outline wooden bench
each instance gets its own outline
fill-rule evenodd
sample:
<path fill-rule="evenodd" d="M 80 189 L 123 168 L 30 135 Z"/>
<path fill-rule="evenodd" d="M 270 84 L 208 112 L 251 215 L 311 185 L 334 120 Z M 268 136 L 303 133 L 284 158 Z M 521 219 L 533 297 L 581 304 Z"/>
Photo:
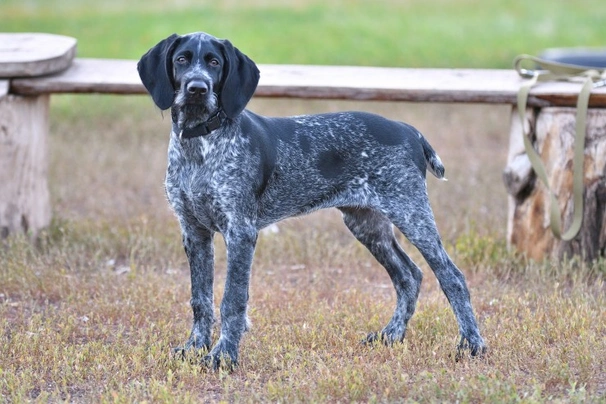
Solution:
<path fill-rule="evenodd" d="M 586 211 L 583 228 L 579 236 L 570 242 L 562 242 L 553 238 L 548 227 L 548 198 L 544 188 L 533 180 L 533 174 L 524 158 L 521 127 L 515 107 L 518 90 L 523 81 L 514 70 L 452 69 L 425 69 L 331 66 L 260 65 L 261 79 L 255 96 L 313 99 L 381 100 L 419 102 L 512 104 L 510 147 L 505 175 L 505 183 L 510 194 L 508 229 L 508 242 L 538 260 L 546 255 L 560 257 L 564 254 L 581 253 L 589 260 L 603 254 L 606 249 L 606 138 L 604 132 L 606 121 L 606 88 L 597 89 L 591 95 L 586 152 Z M 147 94 L 137 75 L 135 60 L 74 59 L 64 71 L 41 77 L 23 77 L 9 79 L 10 85 L 0 79 L 0 118 L 5 110 L 13 111 L 9 124 L 1 126 L 3 141 L 13 141 L 22 136 L 24 129 L 40 132 L 35 136 L 26 137 L 28 142 L 38 142 L 42 145 L 31 151 L 30 165 L 40 161 L 42 177 L 26 199 L 36 201 L 34 209 L 23 210 L 27 203 L 8 193 L 0 197 L 0 227 L 3 235 L 22 230 L 33 235 L 50 221 L 45 161 L 49 94 L 69 93 Z M 570 176 L 572 153 L 567 147 L 558 149 L 557 144 L 571 146 L 566 142 L 574 133 L 574 107 L 580 87 L 576 84 L 556 82 L 537 85 L 531 92 L 528 100 L 527 123 L 533 128 L 536 146 L 548 164 L 565 216 L 562 224 L 567 227 L 572 202 Z M 0 167 L 5 167 L 10 157 L 0 153 Z M 23 176 L 14 176 L 8 182 L 27 181 Z M 7 218 L 12 208 L 15 217 Z M 46 212 L 40 215 L 36 209 Z M 33 114 L 35 122 L 31 128 Z"/>
<path fill-rule="evenodd" d="M 509 104 L 515 105 L 518 90 L 523 81 L 514 70 L 480 69 L 425 69 L 337 66 L 278 65 L 259 65 L 261 77 L 255 96 L 260 97 L 278 97 L 312 99 L 342 99 L 372 101 L 398 101 L 421 102 Z M 11 80 L 11 93 L 21 95 L 37 95 L 67 93 L 147 94 L 138 76 L 135 60 L 77 59 L 71 63 L 69 68 L 61 73 L 45 77 L 18 78 Z M 563 82 L 542 84 L 533 89 L 528 101 L 528 107 L 575 106 L 579 89 L 579 85 Z M 606 89 L 598 89 L 591 95 L 590 106 L 597 107 L 606 107 Z"/>

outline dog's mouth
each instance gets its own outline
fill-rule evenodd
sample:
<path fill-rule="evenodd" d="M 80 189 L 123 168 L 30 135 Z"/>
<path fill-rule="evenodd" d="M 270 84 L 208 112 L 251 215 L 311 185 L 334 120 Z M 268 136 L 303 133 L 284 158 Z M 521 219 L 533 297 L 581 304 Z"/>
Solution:
<path fill-rule="evenodd" d="M 173 118 L 177 123 L 179 127 L 183 129 L 192 128 L 208 120 L 218 109 L 218 98 L 215 93 L 211 93 L 203 95 L 193 95 L 178 91 L 173 106 L 174 113 Z"/>

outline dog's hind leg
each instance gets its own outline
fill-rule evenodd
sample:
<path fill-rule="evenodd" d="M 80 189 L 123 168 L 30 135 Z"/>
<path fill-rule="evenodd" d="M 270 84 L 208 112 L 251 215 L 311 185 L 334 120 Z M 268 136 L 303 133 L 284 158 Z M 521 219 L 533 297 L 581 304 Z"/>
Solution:
<path fill-rule="evenodd" d="M 381 332 L 369 334 L 365 342 L 372 342 L 380 340 L 387 344 L 402 341 L 405 335 L 407 323 L 414 313 L 422 279 L 422 272 L 406 254 L 399 245 L 395 237 L 392 224 L 384 215 L 377 211 L 365 208 L 341 208 L 345 224 L 352 233 L 372 254 L 387 271 L 393 283 L 397 296 L 396 309 L 391 319 Z"/>
<path fill-rule="evenodd" d="M 464 348 L 469 348 L 472 356 L 481 355 L 485 350 L 485 344 L 480 334 L 473 311 L 465 278 L 462 273 L 453 262 L 443 247 L 426 193 L 418 192 L 415 196 L 405 200 L 392 200 L 383 211 L 392 222 L 421 253 L 435 274 L 442 290 L 446 296 L 453 310 L 457 320 L 461 337 L 459 345 L 459 351 Z M 406 211 L 401 208 L 407 206 Z"/>

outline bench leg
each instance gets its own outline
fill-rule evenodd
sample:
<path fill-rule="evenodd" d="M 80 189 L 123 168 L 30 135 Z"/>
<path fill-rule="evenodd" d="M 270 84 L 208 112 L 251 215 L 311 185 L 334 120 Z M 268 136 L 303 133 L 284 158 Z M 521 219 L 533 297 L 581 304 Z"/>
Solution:
<path fill-rule="evenodd" d="M 48 161 L 49 95 L 25 97 L 8 94 L 0 99 L 0 240 L 12 234 L 22 233 L 34 240 L 40 230 L 50 224 L 51 212 L 48 185 Z"/>
<path fill-rule="evenodd" d="M 584 179 L 584 211 L 582 227 L 579 233 L 573 240 L 567 241 L 558 240 L 553 235 L 550 228 L 550 198 L 547 190 L 533 172 L 523 147 L 521 126 L 517 112 L 514 107 L 510 137 L 510 148 L 507 165 L 503 177 L 509 196 L 508 235 L 508 245 L 536 260 L 547 258 L 560 259 L 580 254 L 587 262 L 606 255 L 606 109 L 590 109 L 588 113 L 585 146 Z M 540 154 L 548 176 L 551 189 L 556 194 L 562 214 L 562 226 L 564 231 L 570 226 L 573 216 L 572 166 L 575 129 L 576 112 L 575 108 L 549 107 L 536 112 L 530 109 L 526 113 L 527 121 L 530 125 L 535 148 Z"/>

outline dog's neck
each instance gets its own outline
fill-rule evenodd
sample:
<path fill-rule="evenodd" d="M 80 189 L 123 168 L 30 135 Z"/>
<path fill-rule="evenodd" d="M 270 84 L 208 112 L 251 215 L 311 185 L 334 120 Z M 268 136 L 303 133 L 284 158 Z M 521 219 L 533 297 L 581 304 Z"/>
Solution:
<path fill-rule="evenodd" d="M 173 111 L 172 122 L 172 131 L 178 136 L 180 140 L 194 138 L 208 135 L 209 134 L 222 126 L 227 118 L 227 116 L 222 109 L 219 109 L 206 120 L 192 127 L 184 127 L 180 125 Z"/>

